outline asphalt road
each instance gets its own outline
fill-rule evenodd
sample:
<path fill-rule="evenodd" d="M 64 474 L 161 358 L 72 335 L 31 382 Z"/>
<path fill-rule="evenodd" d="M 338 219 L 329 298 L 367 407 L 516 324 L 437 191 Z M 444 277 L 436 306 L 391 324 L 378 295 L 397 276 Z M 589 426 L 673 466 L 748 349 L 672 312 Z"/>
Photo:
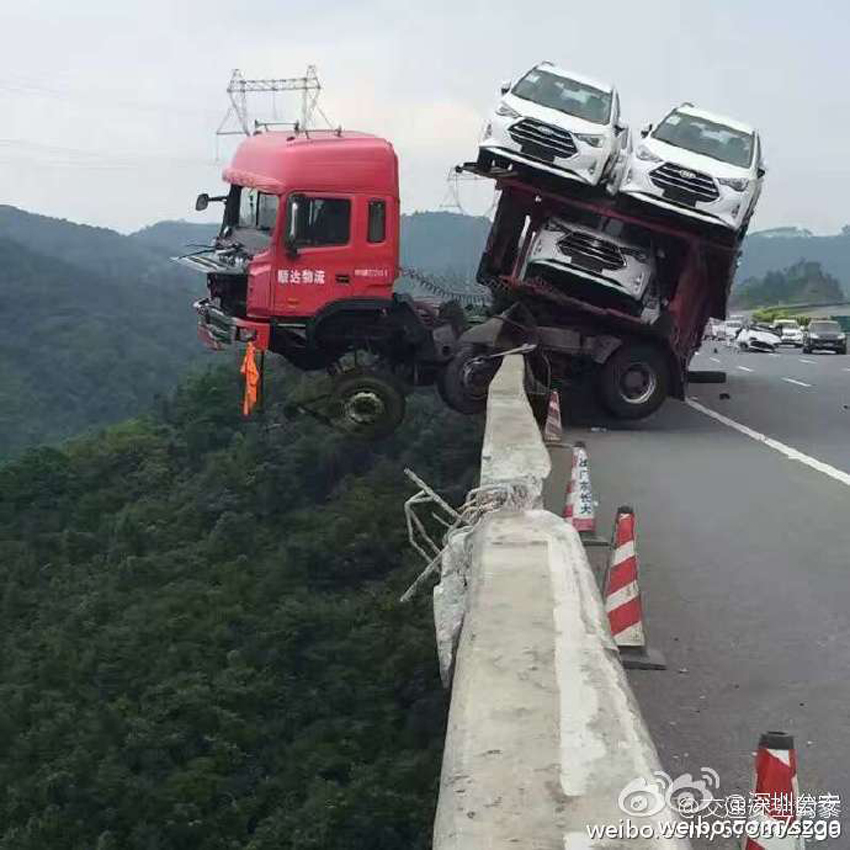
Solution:
<path fill-rule="evenodd" d="M 629 503 L 636 508 L 642 588 L 649 641 L 665 653 L 670 668 L 663 672 L 634 672 L 629 675 L 666 769 L 674 778 L 686 772 L 698 776 L 704 766 L 718 772 L 722 783 L 716 797 L 752 791 L 753 756 L 760 733 L 779 729 L 795 735 L 801 791 L 815 795 L 834 794 L 841 796 L 843 837 L 807 846 L 839 849 L 850 845 L 850 357 L 783 350 L 777 356 L 741 353 L 709 344 L 694 358 L 692 369 L 726 369 L 730 378 L 725 385 L 691 385 L 691 397 L 708 411 L 671 401 L 651 420 L 628 427 L 576 427 L 567 436 L 587 442 L 601 534 L 608 537 L 616 506 Z M 693 842 L 696 848 L 738 848 L 739 841 Z M 712 419 L 712 410 L 728 421 Z"/>

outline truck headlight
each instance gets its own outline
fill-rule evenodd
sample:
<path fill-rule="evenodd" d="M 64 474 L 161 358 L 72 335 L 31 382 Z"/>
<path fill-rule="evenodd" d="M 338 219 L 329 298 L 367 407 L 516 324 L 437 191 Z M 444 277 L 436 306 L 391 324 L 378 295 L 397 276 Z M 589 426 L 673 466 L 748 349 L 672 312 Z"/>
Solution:
<path fill-rule="evenodd" d="M 584 143 L 594 148 L 597 148 L 601 146 L 604 137 L 602 135 L 584 134 L 575 133 L 574 136 Z"/>
<path fill-rule="evenodd" d="M 646 146 L 639 146 L 636 151 L 636 157 L 640 160 L 650 162 L 661 162 L 662 158 L 652 153 Z"/>
<path fill-rule="evenodd" d="M 750 181 L 745 178 L 718 178 L 718 184 L 731 188 L 737 192 L 743 192 L 747 190 Z"/>
<path fill-rule="evenodd" d="M 495 111 L 496 114 L 503 117 L 514 118 L 520 117 L 520 113 L 515 110 L 503 102 L 501 102 L 497 107 Z"/>

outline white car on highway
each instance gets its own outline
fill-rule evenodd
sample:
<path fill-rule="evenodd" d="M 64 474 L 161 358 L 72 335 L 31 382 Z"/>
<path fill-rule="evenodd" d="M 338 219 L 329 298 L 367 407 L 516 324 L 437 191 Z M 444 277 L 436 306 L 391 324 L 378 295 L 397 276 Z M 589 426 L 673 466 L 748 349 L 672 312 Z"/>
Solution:
<path fill-rule="evenodd" d="M 531 69 L 513 85 L 509 82 L 502 85 L 502 98 L 487 120 L 479 145 L 478 166 L 486 170 L 495 165 L 519 164 L 595 186 L 608 179 L 629 134 L 627 128 L 620 123 L 619 95 L 613 86 L 562 69 L 548 62 L 543 62 Z"/>
<path fill-rule="evenodd" d="M 751 126 L 684 104 L 670 112 L 657 127 L 645 126 L 625 169 L 618 191 L 642 201 L 743 234 L 746 230 L 760 195 L 765 172 L 759 135 Z"/>
<path fill-rule="evenodd" d="M 792 345 L 796 347 L 803 347 L 803 330 L 799 323 L 795 320 L 781 319 L 783 320 L 776 320 L 773 324 L 774 331 L 779 335 L 782 345 Z"/>
<path fill-rule="evenodd" d="M 744 325 L 743 320 L 733 317 L 725 322 L 723 326 L 726 341 L 730 343 L 734 342 L 739 333 L 742 329 Z"/>
<path fill-rule="evenodd" d="M 739 350 L 746 351 L 761 351 L 774 352 L 781 342 L 780 337 L 767 327 L 758 325 L 754 325 L 749 327 L 745 327 L 737 334 L 736 341 Z"/>

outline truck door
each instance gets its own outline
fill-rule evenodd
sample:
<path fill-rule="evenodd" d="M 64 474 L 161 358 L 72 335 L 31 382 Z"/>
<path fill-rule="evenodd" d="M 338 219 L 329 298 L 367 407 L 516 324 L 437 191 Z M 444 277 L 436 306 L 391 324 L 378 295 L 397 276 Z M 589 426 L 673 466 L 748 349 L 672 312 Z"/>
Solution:
<path fill-rule="evenodd" d="M 293 193 L 288 199 L 279 255 L 280 259 L 274 284 L 273 314 L 283 317 L 310 318 L 328 303 L 348 296 L 354 279 L 355 253 L 352 236 L 352 227 L 354 200 L 353 196 L 331 193 Z"/>

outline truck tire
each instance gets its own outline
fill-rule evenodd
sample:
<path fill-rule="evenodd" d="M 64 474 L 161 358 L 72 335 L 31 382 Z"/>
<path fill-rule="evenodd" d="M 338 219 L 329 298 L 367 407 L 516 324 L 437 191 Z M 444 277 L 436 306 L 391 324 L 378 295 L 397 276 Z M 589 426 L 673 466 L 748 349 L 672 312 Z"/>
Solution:
<path fill-rule="evenodd" d="M 599 374 L 599 389 L 602 402 L 609 412 L 619 419 L 634 420 L 645 418 L 657 410 L 667 397 L 670 383 L 669 363 L 661 351 L 650 345 L 639 343 L 626 343 L 605 362 Z"/>
<path fill-rule="evenodd" d="M 366 370 L 353 370 L 342 374 L 335 379 L 330 406 L 330 418 L 334 426 L 354 436 L 369 440 L 379 439 L 388 436 L 400 425 L 404 418 L 406 407 L 404 385 L 391 373 Z"/>
<path fill-rule="evenodd" d="M 438 377 L 437 384 L 439 394 L 448 407 L 458 412 L 469 415 L 485 412 L 489 385 L 501 362 L 498 358 L 480 360 L 480 350 L 471 345 L 463 345 L 446 365 Z"/>

